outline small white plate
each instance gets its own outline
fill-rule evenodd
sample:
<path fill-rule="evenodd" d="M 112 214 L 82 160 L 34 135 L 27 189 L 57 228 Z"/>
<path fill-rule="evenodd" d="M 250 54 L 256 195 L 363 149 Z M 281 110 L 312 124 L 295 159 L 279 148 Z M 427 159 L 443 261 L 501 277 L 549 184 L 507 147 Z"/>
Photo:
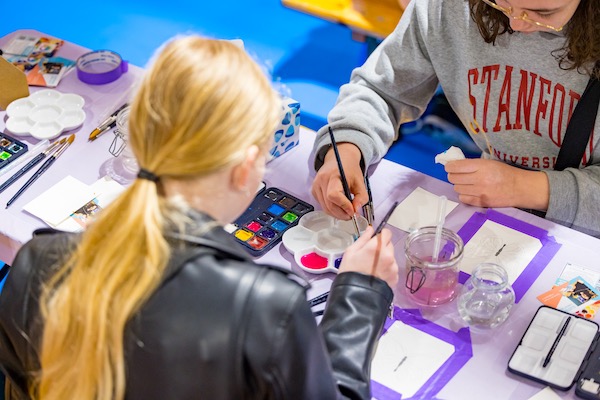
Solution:
<path fill-rule="evenodd" d="M 352 221 L 346 221 L 338 220 L 321 211 L 312 211 L 301 217 L 297 226 L 291 228 L 283 234 L 282 241 L 285 248 L 292 253 L 298 266 L 305 271 L 314 274 L 321 274 L 329 272 L 337 273 L 343 253 L 354 241 L 354 226 Z M 368 222 L 364 217 L 357 215 L 357 220 L 361 233 L 367 228 Z"/>
<path fill-rule="evenodd" d="M 70 93 L 64 94 L 52 89 L 44 89 L 36 92 L 25 98 L 18 99 L 10 103 L 6 110 L 8 118 L 6 122 L 6 128 L 15 135 L 30 135 L 40 140 L 57 138 L 62 132 L 79 127 L 85 120 L 86 116 L 83 108 L 85 101 L 80 95 Z"/>

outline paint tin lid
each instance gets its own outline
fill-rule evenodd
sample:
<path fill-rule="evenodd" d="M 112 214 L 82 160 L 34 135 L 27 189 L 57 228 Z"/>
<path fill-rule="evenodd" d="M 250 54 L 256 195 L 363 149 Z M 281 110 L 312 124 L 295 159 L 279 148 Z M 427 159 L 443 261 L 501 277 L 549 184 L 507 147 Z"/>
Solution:
<path fill-rule="evenodd" d="M 83 82 L 95 85 L 106 84 L 114 81 L 119 78 L 122 74 L 128 72 L 128 62 L 123 60 L 119 54 L 110 50 L 99 50 L 87 53 L 79 57 L 76 64 L 78 78 Z"/>

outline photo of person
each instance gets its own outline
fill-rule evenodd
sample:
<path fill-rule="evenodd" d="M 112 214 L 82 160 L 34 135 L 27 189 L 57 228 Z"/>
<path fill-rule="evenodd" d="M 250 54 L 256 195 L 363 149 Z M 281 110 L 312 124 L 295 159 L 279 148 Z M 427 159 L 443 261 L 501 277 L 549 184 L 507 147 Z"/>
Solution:
<path fill-rule="evenodd" d="M 593 289 L 589 287 L 587 283 L 580 279 L 577 279 L 566 287 L 563 295 L 570 300 L 577 306 L 579 306 L 598 296 Z"/>
<path fill-rule="evenodd" d="M 95 197 L 94 199 L 84 205 L 73 213 L 71 216 L 75 221 L 85 229 L 87 225 L 91 220 L 93 215 L 94 215 L 103 208 L 101 208 L 98 203 L 98 201 Z"/>

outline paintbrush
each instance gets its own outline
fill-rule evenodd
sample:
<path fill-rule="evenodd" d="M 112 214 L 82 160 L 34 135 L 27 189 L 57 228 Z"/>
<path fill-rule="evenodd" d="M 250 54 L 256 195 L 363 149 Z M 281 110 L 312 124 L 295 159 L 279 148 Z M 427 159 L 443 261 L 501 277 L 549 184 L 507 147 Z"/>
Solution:
<path fill-rule="evenodd" d="M 333 132 L 330 126 L 329 129 L 329 133 L 331 141 L 332 146 L 335 154 L 342 183 L 344 192 L 349 201 L 352 202 L 352 197 L 346 177 L 344 172 L 343 167 Z M 352 218 L 356 234 L 356 238 L 360 237 L 360 232 L 355 212 L 352 216 Z"/>
<path fill-rule="evenodd" d="M 66 141 L 65 143 L 59 145 L 57 149 L 41 166 L 17 192 L 11 199 L 6 203 L 6 209 L 39 178 L 54 162 L 74 140 L 76 134 L 72 134 Z"/>
<path fill-rule="evenodd" d="M 380 223 L 374 232 L 372 236 L 373 237 L 380 233 L 384 227 L 391 216 L 396 207 L 397 207 L 399 203 L 397 200 L 388 211 L 384 218 Z"/>
<path fill-rule="evenodd" d="M 491 145 L 488 137 L 486 131 L 481 128 L 477 121 L 477 120 L 474 119 L 473 121 L 469 123 L 469 127 L 471 131 L 474 135 L 476 135 L 480 132 L 482 133 L 486 142 L 490 156 L 494 155 L 492 146 Z"/>
<path fill-rule="evenodd" d="M 372 225 L 374 220 L 374 211 L 373 200 L 368 175 L 365 175 L 364 179 L 366 188 L 367 189 L 368 199 L 368 203 L 363 206 L 363 213 L 368 222 L 369 225 Z"/>
<path fill-rule="evenodd" d="M 51 144 L 42 152 L 37 155 L 32 159 L 24 166 L 0 186 L 0 193 L 2 192 L 15 182 L 22 176 L 40 162 L 51 152 L 56 149 L 57 145 L 61 145 L 67 140 L 64 138 L 59 141 L 56 141 Z"/>

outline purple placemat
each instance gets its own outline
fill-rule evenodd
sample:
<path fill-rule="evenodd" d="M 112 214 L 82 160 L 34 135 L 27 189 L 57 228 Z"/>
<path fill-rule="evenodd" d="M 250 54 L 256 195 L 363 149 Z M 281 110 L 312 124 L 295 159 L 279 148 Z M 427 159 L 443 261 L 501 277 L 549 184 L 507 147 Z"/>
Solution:
<path fill-rule="evenodd" d="M 487 220 L 492 221 L 538 239 L 543 247 L 539 250 L 512 285 L 515 292 L 515 303 L 519 301 L 557 252 L 561 246 L 552 236 L 549 236 L 548 231 L 491 209 L 488 209 L 486 213 L 475 213 L 463 226 L 457 233 L 462 238 L 465 245 L 477 232 Z M 464 284 L 469 279 L 470 274 L 460 271 L 459 276 L 459 282 Z"/>
<path fill-rule="evenodd" d="M 472 356 L 472 348 L 469 328 L 463 328 L 456 332 L 452 331 L 423 318 L 418 309 L 404 309 L 394 306 L 393 319 L 387 318 L 384 324 L 383 333 L 387 331 L 395 321 L 400 321 L 414 328 L 431 335 L 454 346 L 455 351 L 446 361 L 414 395 L 412 399 L 434 399 L 436 394 L 444 387 Z M 401 394 L 373 380 L 372 381 L 372 398 L 379 400 L 397 400 L 403 398 Z"/>

